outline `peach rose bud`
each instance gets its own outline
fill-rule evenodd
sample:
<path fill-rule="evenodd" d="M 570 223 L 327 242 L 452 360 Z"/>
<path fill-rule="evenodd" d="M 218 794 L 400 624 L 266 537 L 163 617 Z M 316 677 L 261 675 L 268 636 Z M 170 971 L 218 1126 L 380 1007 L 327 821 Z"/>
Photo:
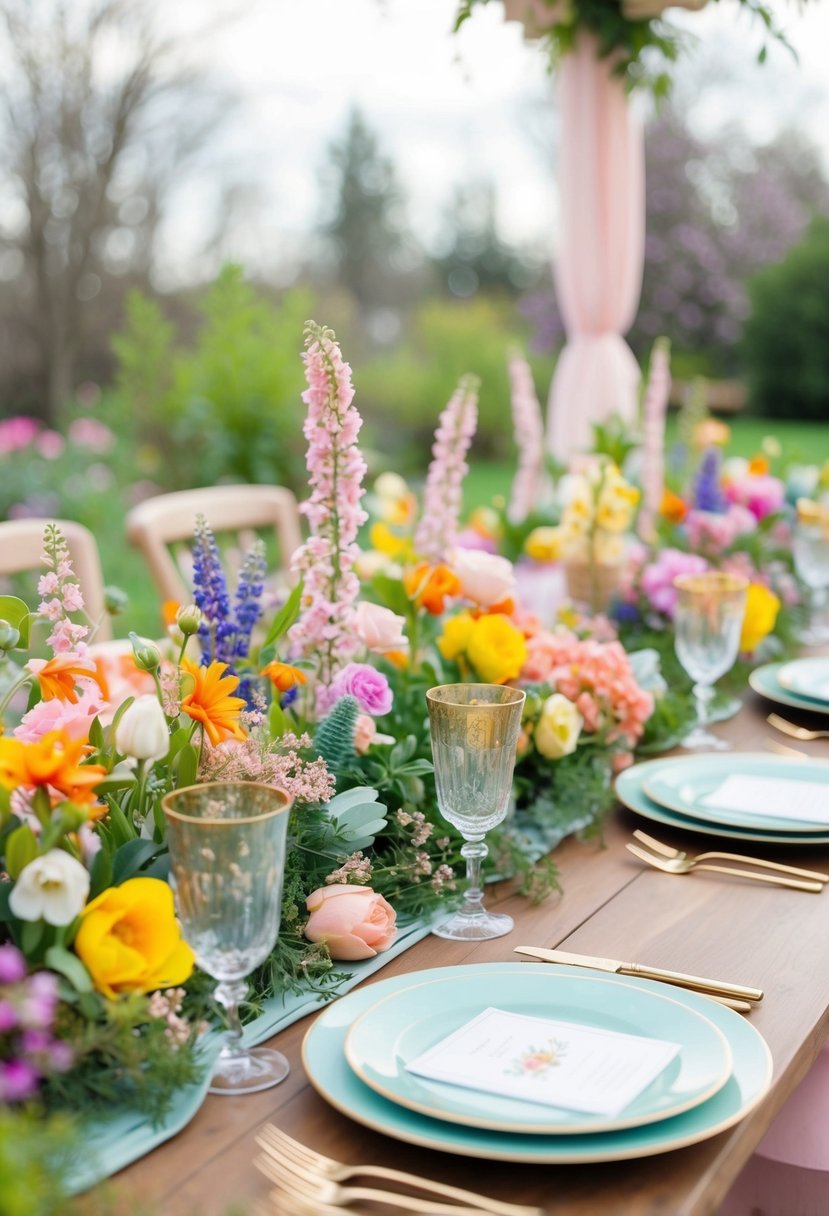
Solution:
<path fill-rule="evenodd" d="M 313 891 L 307 898 L 306 907 L 311 914 L 304 931 L 310 941 L 326 944 L 332 959 L 351 961 L 371 958 L 391 945 L 396 935 L 396 913 L 388 902 L 370 888 L 349 884 L 333 884 Z"/>

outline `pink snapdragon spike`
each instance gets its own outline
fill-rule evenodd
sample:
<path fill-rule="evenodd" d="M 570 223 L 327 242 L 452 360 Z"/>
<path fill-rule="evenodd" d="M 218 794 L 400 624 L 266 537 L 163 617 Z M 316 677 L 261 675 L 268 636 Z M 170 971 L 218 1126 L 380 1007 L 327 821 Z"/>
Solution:
<path fill-rule="evenodd" d="M 457 542 L 462 502 L 462 484 L 468 469 L 466 457 L 477 426 L 477 405 L 480 380 L 475 376 L 467 375 L 462 377 L 455 392 L 440 416 L 435 436 L 424 495 L 422 517 L 415 536 L 415 547 L 418 554 L 432 563 L 444 562 Z"/>
<path fill-rule="evenodd" d="M 81 657 L 86 651 L 85 639 L 89 632 L 88 626 L 70 621 L 68 613 L 84 611 L 83 596 L 74 575 L 67 542 L 57 526 L 49 522 L 45 527 L 42 559 L 48 570 L 38 581 L 38 594 L 42 597 L 35 614 L 53 623 L 53 628 L 47 642 L 54 655 L 71 652 Z"/>
<path fill-rule="evenodd" d="M 670 360 L 670 344 L 667 338 L 658 338 L 654 344 L 651 357 L 649 377 L 645 392 L 643 406 L 643 495 L 639 521 L 639 534 L 648 544 L 656 540 L 656 521 L 661 505 L 664 488 L 664 468 L 665 422 L 671 385 Z"/>
<path fill-rule="evenodd" d="M 359 554 L 356 535 L 368 516 L 361 506 L 366 465 L 357 442 L 362 420 L 352 402 L 354 394 L 350 369 L 331 330 L 308 321 L 305 331 L 306 352 L 304 356 L 307 388 L 302 397 L 308 408 L 303 430 L 308 443 L 307 464 L 311 496 L 300 508 L 309 520 L 310 537 L 294 554 L 291 569 L 303 579 L 304 591 L 301 615 L 288 634 L 296 657 L 308 659 L 316 668 L 318 696 L 323 698 L 334 677 L 358 652 L 362 645 L 354 627 L 355 604 L 360 588 L 354 566 Z"/>
<path fill-rule="evenodd" d="M 512 352 L 508 366 L 510 380 L 514 433 L 518 454 L 518 465 L 511 492 L 507 515 L 510 522 L 516 524 L 523 522 L 537 503 L 542 486 L 544 453 L 544 427 L 541 408 L 536 392 L 530 367 L 526 359 L 518 352 Z"/>

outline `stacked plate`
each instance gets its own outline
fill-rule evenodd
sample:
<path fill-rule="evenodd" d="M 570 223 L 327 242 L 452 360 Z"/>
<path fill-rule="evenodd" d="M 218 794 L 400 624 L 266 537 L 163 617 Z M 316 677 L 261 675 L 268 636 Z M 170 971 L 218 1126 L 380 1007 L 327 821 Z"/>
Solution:
<path fill-rule="evenodd" d="M 615 793 L 624 805 L 651 821 L 708 835 L 772 844 L 808 846 L 829 844 L 829 761 L 791 759 L 760 753 L 720 753 L 673 757 L 638 764 L 618 775 Z"/>
<path fill-rule="evenodd" d="M 829 658 L 802 658 L 789 662 L 768 664 L 754 670 L 749 677 L 749 683 L 754 690 L 774 702 L 818 714 L 829 715 Z"/>
<path fill-rule="evenodd" d="M 515 963 L 496 963 L 442 968 L 398 976 L 356 990 L 325 1008 L 308 1031 L 303 1046 L 303 1064 L 312 1084 L 325 1100 L 351 1119 L 400 1140 L 460 1155 L 521 1162 L 582 1163 L 652 1156 L 706 1139 L 737 1123 L 762 1099 L 770 1083 L 773 1062 L 764 1040 L 741 1015 L 700 995 L 657 983 L 571 967 Z M 671 1062 L 629 1104 L 610 1117 L 541 1103 L 425 1078 L 408 1070 L 407 1065 L 492 1007 L 500 1011 L 546 1019 L 557 1024 L 678 1044 Z"/>

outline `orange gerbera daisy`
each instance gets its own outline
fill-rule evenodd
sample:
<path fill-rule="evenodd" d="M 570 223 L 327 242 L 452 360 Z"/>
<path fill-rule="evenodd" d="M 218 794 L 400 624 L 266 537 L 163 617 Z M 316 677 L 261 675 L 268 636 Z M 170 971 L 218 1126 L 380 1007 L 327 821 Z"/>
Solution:
<path fill-rule="evenodd" d="M 460 594 L 461 586 L 458 576 L 445 564 L 439 564 L 432 568 L 426 563 L 422 563 L 404 574 L 404 588 L 409 598 L 414 600 L 417 607 L 423 608 L 432 615 L 441 615 L 445 609 L 445 598 Z"/>
<path fill-rule="evenodd" d="M 244 739 L 246 735 L 239 723 L 240 712 L 246 706 L 243 698 L 232 696 L 240 682 L 238 676 L 223 676 L 228 664 L 221 662 L 213 662 L 207 667 L 199 666 L 184 658 L 181 666 L 195 681 L 194 689 L 181 700 L 181 711 L 194 720 L 201 723 L 208 738 L 215 747 L 227 738 Z"/>
<path fill-rule="evenodd" d="M 665 519 L 674 524 L 682 524 L 688 513 L 688 507 L 685 501 L 681 497 L 670 490 L 666 489 L 663 494 L 660 507 L 660 512 Z"/>
<path fill-rule="evenodd" d="M 307 678 L 304 672 L 297 667 L 274 660 L 269 663 L 262 669 L 260 674 L 266 676 L 280 693 L 287 692 L 298 686 L 307 684 Z"/>
<path fill-rule="evenodd" d="M 26 742 L 10 737 L 0 738 L 0 784 L 7 788 L 52 786 L 74 803 L 87 804 L 94 801 L 94 789 L 107 773 L 102 765 L 80 763 L 89 750 L 87 743 L 71 739 L 62 729 L 44 734 L 37 742 Z"/>
<path fill-rule="evenodd" d="M 76 704 L 79 700 L 75 682 L 80 678 L 90 679 L 96 682 L 101 689 L 102 695 L 106 696 L 106 685 L 94 663 L 86 661 L 75 655 L 59 654 L 47 661 L 39 660 L 30 660 L 28 666 L 40 684 L 42 698 L 46 701 L 56 699 Z"/>

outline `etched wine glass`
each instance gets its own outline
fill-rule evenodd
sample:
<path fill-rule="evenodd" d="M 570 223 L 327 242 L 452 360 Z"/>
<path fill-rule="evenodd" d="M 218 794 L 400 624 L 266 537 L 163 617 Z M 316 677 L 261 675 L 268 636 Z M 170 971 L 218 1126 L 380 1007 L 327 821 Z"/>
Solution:
<path fill-rule="evenodd" d="M 676 653 L 682 666 L 694 682 L 694 692 L 697 709 L 697 724 L 682 741 L 683 748 L 695 750 L 728 750 L 731 744 L 707 730 L 710 720 L 710 705 L 715 694 L 714 683 L 732 667 L 737 657 L 746 603 L 747 580 L 740 576 L 707 570 L 703 573 L 679 575 L 673 582 L 678 594 L 674 624 Z"/>
<path fill-rule="evenodd" d="M 809 620 L 799 639 L 807 645 L 822 645 L 829 640 L 829 621 L 827 617 L 827 602 L 829 598 L 829 520 L 825 511 L 818 510 L 808 516 L 799 505 L 798 516 L 793 535 L 793 553 L 796 572 L 808 589 Z"/>
<path fill-rule="evenodd" d="M 180 788 L 162 799 L 171 861 L 171 877 L 183 934 L 195 953 L 198 965 L 218 982 L 214 996 L 226 1011 L 228 1030 L 215 1067 L 209 1093 L 242 1094 L 269 1088 L 284 1079 L 290 1068 L 283 1054 L 267 1048 L 244 1048 L 238 1007 L 247 994 L 246 976 L 268 957 L 278 937 L 288 821 L 291 799 L 280 789 L 256 782 L 217 782 Z"/>
<path fill-rule="evenodd" d="M 453 940 L 486 940 L 504 935 L 514 927 L 511 917 L 485 910 L 480 870 L 488 851 L 484 838 L 487 831 L 504 821 L 510 801 L 516 749 L 525 701 L 525 692 L 508 687 L 486 684 L 449 684 L 429 689 L 427 696 L 438 805 L 442 816 L 459 830 L 465 841 L 461 851 L 467 865 L 467 885 L 461 909 L 431 930 L 439 936 Z"/>

